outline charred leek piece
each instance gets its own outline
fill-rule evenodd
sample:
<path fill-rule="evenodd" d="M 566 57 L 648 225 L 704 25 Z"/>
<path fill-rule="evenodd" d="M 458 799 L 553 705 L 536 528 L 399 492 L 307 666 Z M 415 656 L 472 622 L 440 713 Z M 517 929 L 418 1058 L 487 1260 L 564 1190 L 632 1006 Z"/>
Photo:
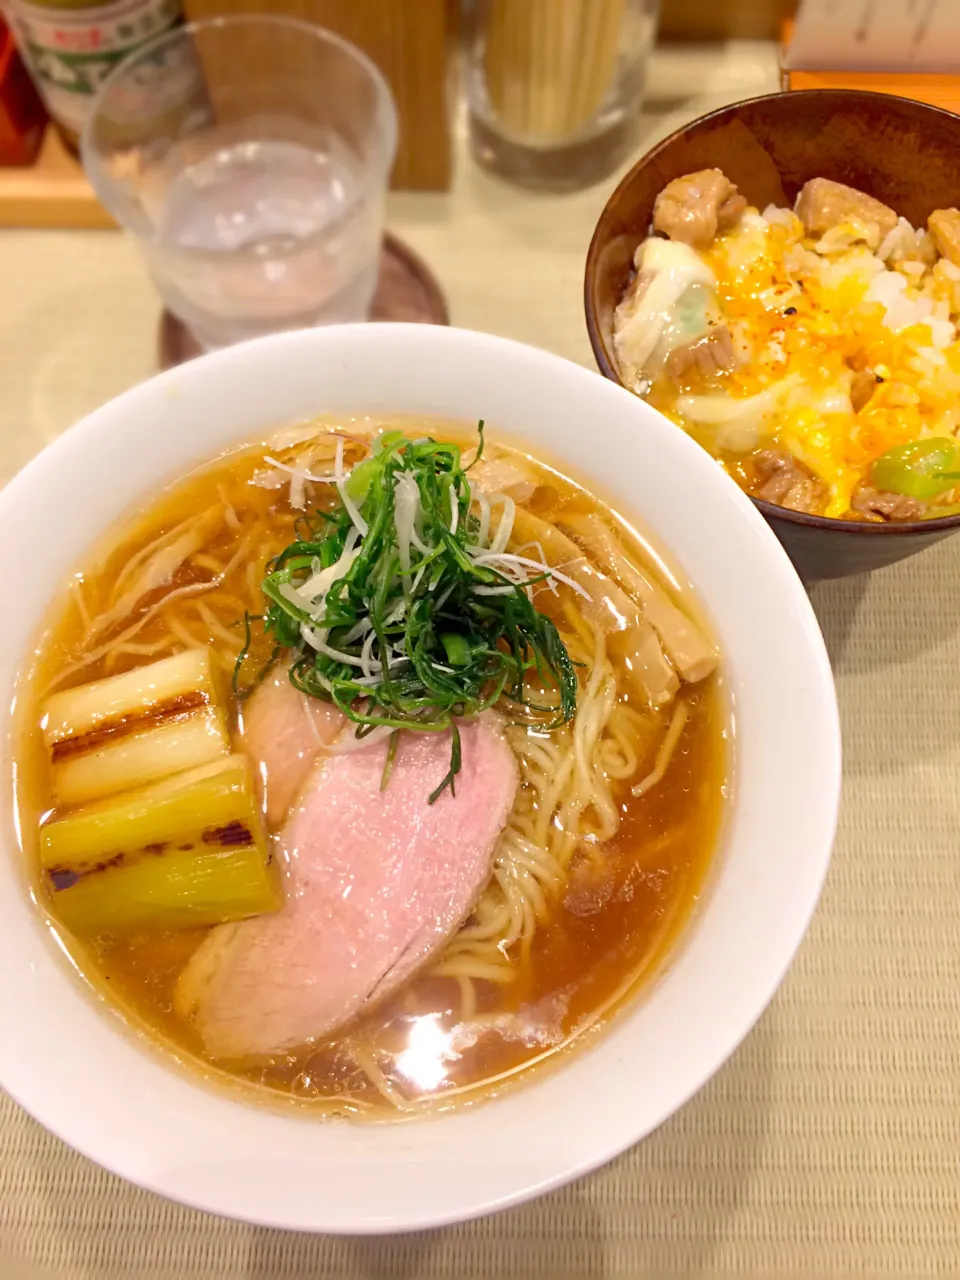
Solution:
<path fill-rule="evenodd" d="M 226 718 L 219 699 L 209 650 L 197 648 L 115 676 L 52 695 L 45 708 L 41 725 L 51 761 L 53 787 L 58 805 L 74 805 L 123 791 L 211 761 L 230 752 Z"/>
<path fill-rule="evenodd" d="M 270 851 L 247 757 L 236 755 L 87 807 L 41 828 L 41 863 L 55 915 L 77 934 L 124 933 L 143 929 L 175 929 L 208 925 L 274 911 L 283 903 L 280 876 Z"/>

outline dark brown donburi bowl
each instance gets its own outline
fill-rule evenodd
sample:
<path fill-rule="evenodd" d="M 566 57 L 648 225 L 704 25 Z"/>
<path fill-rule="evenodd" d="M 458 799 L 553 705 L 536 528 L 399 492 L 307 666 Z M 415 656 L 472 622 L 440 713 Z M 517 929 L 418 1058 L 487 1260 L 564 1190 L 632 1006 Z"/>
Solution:
<path fill-rule="evenodd" d="M 631 169 L 608 200 L 593 235 L 585 269 L 585 310 L 590 339 L 601 373 L 620 382 L 612 342 L 613 313 L 627 285 L 635 248 L 648 232 L 656 194 L 672 179 L 705 167 L 720 167 L 754 206 L 790 205 L 807 179 L 825 177 L 848 184 L 883 201 L 918 227 L 935 208 L 960 207 L 960 115 L 894 96 L 849 90 L 813 90 L 776 94 L 741 102 L 697 119 L 659 143 Z M 868 571 L 910 556 L 960 528 L 960 516 L 899 524 L 861 523 L 796 513 L 760 500 L 754 500 L 805 580 L 844 576 Z"/>

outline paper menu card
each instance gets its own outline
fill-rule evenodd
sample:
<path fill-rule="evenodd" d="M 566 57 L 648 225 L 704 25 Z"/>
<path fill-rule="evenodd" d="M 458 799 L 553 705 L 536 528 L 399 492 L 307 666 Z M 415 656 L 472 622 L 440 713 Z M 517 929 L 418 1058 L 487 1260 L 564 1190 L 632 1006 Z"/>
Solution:
<path fill-rule="evenodd" d="M 794 23 L 789 46 L 784 55 L 784 65 L 789 68 L 960 73 L 960 0 L 802 0 Z"/>

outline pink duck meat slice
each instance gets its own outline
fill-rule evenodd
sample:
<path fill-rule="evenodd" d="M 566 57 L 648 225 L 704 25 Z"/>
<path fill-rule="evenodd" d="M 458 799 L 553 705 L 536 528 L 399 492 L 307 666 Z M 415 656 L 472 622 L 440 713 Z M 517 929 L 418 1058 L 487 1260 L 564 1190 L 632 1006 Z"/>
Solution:
<path fill-rule="evenodd" d="M 379 790 L 386 749 L 383 743 L 317 763 L 281 835 L 286 881 L 286 904 L 277 914 L 217 927 L 200 946 L 178 982 L 177 1008 L 193 1018 L 211 1056 L 227 1059 L 269 1055 L 326 1036 L 355 1017 L 372 1001 L 384 998 L 435 955 L 471 911 L 491 873 L 494 849 L 513 805 L 518 782 L 515 758 L 492 714 L 461 726 L 463 768 L 457 779 L 455 798 L 447 791 L 431 806 L 427 798 L 449 767 L 450 734 L 403 732 L 387 787 Z"/>
<path fill-rule="evenodd" d="M 269 824 L 274 828 L 282 821 L 321 751 L 336 741 L 343 727 L 344 718 L 338 709 L 330 704 L 303 694 L 292 685 L 285 669 L 270 673 L 244 705 L 240 746 L 251 759 L 259 782 Z"/>

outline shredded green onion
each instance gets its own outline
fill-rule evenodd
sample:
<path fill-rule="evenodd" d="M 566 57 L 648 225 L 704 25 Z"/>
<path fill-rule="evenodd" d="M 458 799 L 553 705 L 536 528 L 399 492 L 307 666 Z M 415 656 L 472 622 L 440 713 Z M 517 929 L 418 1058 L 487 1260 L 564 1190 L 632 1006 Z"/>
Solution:
<path fill-rule="evenodd" d="M 575 668 L 553 621 L 534 607 L 531 586 L 552 576 L 549 567 L 528 573 L 526 561 L 492 552 L 492 529 L 483 545 L 478 540 L 481 522 L 471 513 L 472 493 L 459 446 L 426 438 L 412 440 L 398 431 L 377 436 L 369 456 L 337 483 L 338 502 L 295 525 L 296 539 L 274 559 L 261 586 L 267 602 L 263 629 L 291 659 L 289 677 L 298 690 L 335 704 L 355 726 L 358 739 L 381 727 L 436 732 L 451 729 L 451 767 L 429 798 L 432 804 L 449 785 L 452 793 L 461 767 L 461 745 L 456 719 L 474 716 L 504 699 L 521 721 L 550 731 L 575 715 L 578 686 Z M 397 743 L 393 736 L 382 783 L 388 782 Z M 476 460 L 483 454 L 483 426 L 480 422 Z M 238 661 L 235 683 L 248 653 L 248 643 Z"/>

